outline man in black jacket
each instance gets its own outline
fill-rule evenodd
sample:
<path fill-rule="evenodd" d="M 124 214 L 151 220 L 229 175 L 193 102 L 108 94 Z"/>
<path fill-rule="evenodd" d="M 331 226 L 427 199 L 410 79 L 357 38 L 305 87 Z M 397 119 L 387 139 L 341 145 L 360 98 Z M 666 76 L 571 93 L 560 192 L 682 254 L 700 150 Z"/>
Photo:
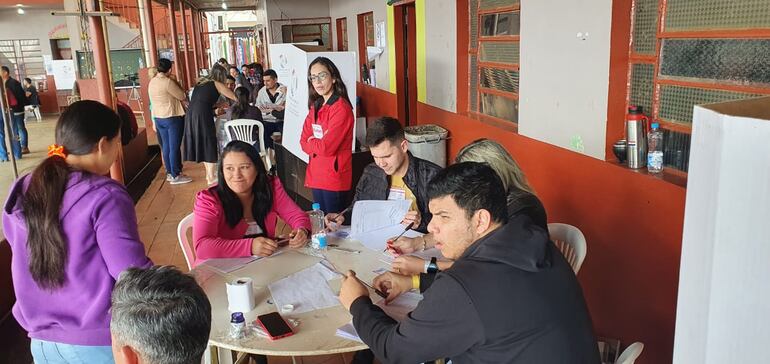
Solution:
<path fill-rule="evenodd" d="M 454 363 L 599 363 L 599 354 L 582 291 L 570 266 L 548 238 L 547 232 L 522 213 L 508 221 L 505 194 L 501 180 L 489 166 L 475 162 L 465 162 L 450 166 L 435 177 L 428 188 L 429 204 L 434 217 L 429 226 L 443 255 L 456 261 L 452 267 L 438 274 L 436 280 L 424 293 L 424 298 L 405 320 L 398 324 L 370 300 L 368 291 L 350 271 L 342 284 L 340 300 L 353 316 L 353 323 L 358 334 L 382 363 L 417 363 L 440 358 L 451 358 Z M 390 300 L 394 298 L 394 274 L 386 273 L 388 277 L 375 279 L 375 287 L 387 291 Z"/>
<path fill-rule="evenodd" d="M 413 156 L 408 150 L 408 143 L 405 137 L 404 129 L 396 119 L 388 117 L 384 117 L 377 120 L 367 128 L 366 143 L 375 161 L 366 167 L 356 187 L 353 204 L 359 200 L 383 200 L 408 199 L 412 200 L 412 207 L 402 221 L 405 225 L 414 222 L 414 229 L 423 233 L 427 232 L 427 226 L 431 219 L 431 215 L 428 208 L 427 189 L 428 183 L 442 168 L 429 161 Z M 350 212 L 346 216 L 331 214 L 327 215 L 327 226 L 334 226 L 329 223 L 341 224 L 350 218 Z"/>
<path fill-rule="evenodd" d="M 0 76 L 6 89 L 9 94 L 9 100 L 13 114 L 12 126 L 19 140 L 21 147 L 21 154 L 26 154 L 30 153 L 28 146 L 28 136 L 25 124 L 25 106 L 30 105 L 25 92 L 20 82 L 10 77 L 10 69 L 5 65 L 0 68 Z M 15 141 L 11 139 L 12 148 L 15 147 Z M 22 158 L 18 154 L 17 159 Z"/>

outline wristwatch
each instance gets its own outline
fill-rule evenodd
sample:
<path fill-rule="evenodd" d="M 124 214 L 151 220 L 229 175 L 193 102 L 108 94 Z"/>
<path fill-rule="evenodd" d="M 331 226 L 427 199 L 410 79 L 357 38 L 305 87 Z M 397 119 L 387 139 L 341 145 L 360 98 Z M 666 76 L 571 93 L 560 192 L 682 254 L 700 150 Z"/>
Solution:
<path fill-rule="evenodd" d="M 437 264 L 437 259 L 436 257 L 432 257 L 427 267 L 427 273 L 435 273 L 439 271 Z"/>

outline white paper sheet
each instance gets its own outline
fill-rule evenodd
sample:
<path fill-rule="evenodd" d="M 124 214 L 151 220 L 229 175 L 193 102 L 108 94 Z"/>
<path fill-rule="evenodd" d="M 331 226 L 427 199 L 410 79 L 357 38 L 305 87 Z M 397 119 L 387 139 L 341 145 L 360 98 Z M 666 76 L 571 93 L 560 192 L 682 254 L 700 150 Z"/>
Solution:
<path fill-rule="evenodd" d="M 355 203 L 352 213 L 351 222 L 351 237 L 358 239 L 358 235 L 387 227 L 391 227 L 400 224 L 411 205 L 411 200 L 363 200 Z"/>
<path fill-rule="evenodd" d="M 372 250 L 381 252 L 384 251 L 387 244 L 387 240 L 395 237 L 401 234 L 404 230 L 406 226 L 399 224 L 366 232 L 353 237 L 358 240 L 366 247 Z M 417 237 L 423 234 L 414 230 L 408 230 L 403 236 L 412 238 Z"/>
<path fill-rule="evenodd" d="M 414 310 L 422 299 L 422 295 L 416 292 L 406 292 L 398 297 L 387 305 L 384 304 L 385 300 L 383 299 L 376 303 L 377 306 L 381 307 L 386 314 L 395 320 L 400 322 L 404 320 L 410 312 Z M 336 335 L 343 338 L 354 341 L 363 342 L 358 335 L 351 321 L 350 323 L 342 326 L 336 330 Z"/>
<path fill-rule="evenodd" d="M 294 306 L 293 313 L 297 314 L 335 306 L 340 304 L 339 300 L 327 283 L 328 280 L 340 277 L 337 273 L 333 272 L 319 263 L 308 268 L 273 283 L 268 286 L 276 307 L 281 307 L 285 305 L 290 304 Z"/>

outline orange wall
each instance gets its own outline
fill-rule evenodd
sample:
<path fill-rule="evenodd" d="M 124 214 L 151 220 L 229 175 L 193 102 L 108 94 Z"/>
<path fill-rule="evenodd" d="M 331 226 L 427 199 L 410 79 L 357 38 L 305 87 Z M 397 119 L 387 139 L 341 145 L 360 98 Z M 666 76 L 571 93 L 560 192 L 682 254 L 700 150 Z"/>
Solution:
<path fill-rule="evenodd" d="M 418 120 L 428 120 L 449 129 L 448 152 L 451 159 L 461 147 L 478 138 L 490 138 L 502 143 L 520 164 L 547 210 L 550 222 L 564 222 L 580 227 L 588 242 L 588 253 L 579 275 L 597 335 L 621 339 L 624 346 L 638 340 L 645 343 L 644 352 L 637 363 L 666 363 L 672 360 L 678 278 L 684 211 L 685 189 L 650 176 L 639 174 L 611 163 L 599 160 L 497 128 L 470 118 L 423 104 L 418 105 Z M 376 110 L 393 117 L 395 109 L 386 110 L 381 105 L 395 105 L 395 95 L 369 87 L 358 87 L 368 117 L 379 116 L 368 111 Z"/>

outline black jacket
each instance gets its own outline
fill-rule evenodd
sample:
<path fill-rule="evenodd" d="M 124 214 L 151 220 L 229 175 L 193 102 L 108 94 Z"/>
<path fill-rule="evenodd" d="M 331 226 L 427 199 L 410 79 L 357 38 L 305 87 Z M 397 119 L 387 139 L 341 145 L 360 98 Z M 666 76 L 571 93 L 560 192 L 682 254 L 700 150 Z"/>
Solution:
<path fill-rule="evenodd" d="M 408 151 L 409 164 L 406 174 L 403 179 L 406 186 L 410 189 L 417 199 L 417 206 L 421 215 L 421 222 L 419 226 L 413 229 L 424 233 L 427 233 L 427 226 L 433 216 L 428 210 L 427 186 L 430 181 L 442 168 L 429 161 L 415 157 Z M 390 189 L 391 181 L 390 177 L 378 166 L 373 162 L 366 166 L 360 179 L 356 187 L 356 191 L 353 200 L 353 204 L 359 200 L 387 200 Z M 350 221 L 351 214 L 349 212 L 345 217 L 345 221 Z"/>
<path fill-rule="evenodd" d="M 14 113 L 19 113 L 24 112 L 24 107 L 29 105 L 29 101 L 23 88 L 21 84 L 16 80 L 10 77 L 5 83 L 7 90 L 13 94 L 17 102 L 15 106 L 11 108 Z"/>
<path fill-rule="evenodd" d="M 357 333 L 383 363 L 416 363 L 447 357 L 457 364 L 472 363 L 600 363 L 597 344 L 592 332 L 592 326 L 580 286 L 571 268 L 562 255 L 548 239 L 548 233 L 537 226 L 525 215 L 518 215 L 505 225 L 472 244 L 450 269 L 440 273 L 416 309 L 402 322 L 398 323 L 389 317 L 367 297 L 360 297 L 352 303 L 350 310 Z"/>

